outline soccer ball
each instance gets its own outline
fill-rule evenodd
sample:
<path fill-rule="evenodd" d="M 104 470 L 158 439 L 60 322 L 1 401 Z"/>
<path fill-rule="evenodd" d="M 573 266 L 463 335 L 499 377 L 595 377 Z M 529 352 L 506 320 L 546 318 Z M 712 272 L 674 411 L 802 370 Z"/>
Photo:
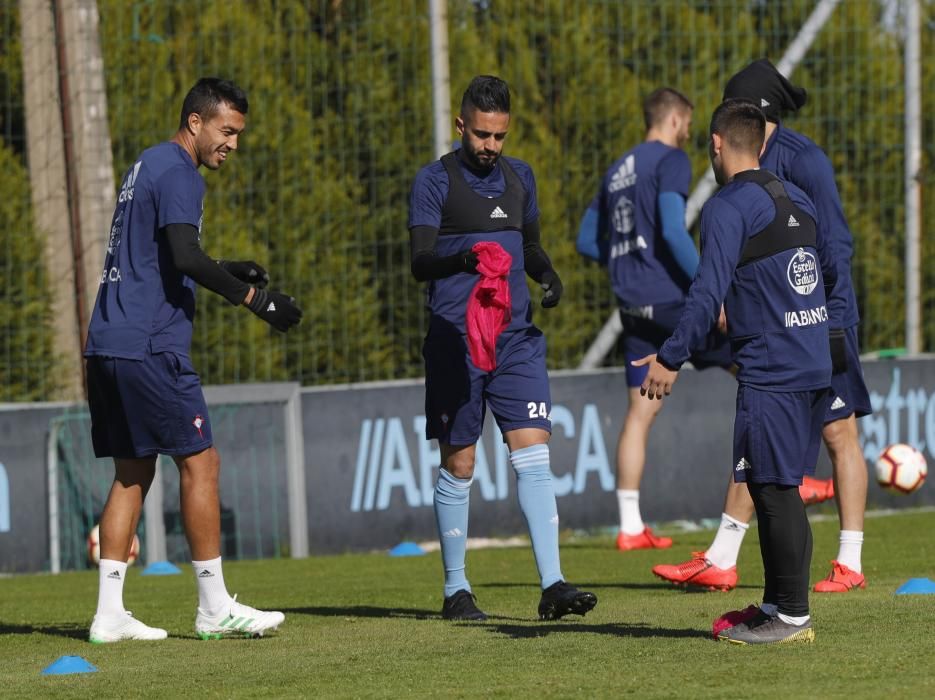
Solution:
<path fill-rule="evenodd" d="M 899 493 L 908 494 L 914 492 L 924 483 L 927 473 L 927 465 L 924 455 L 915 448 L 905 444 L 893 444 L 884 449 L 877 460 L 875 466 L 878 483 L 884 489 Z"/>
<path fill-rule="evenodd" d="M 95 525 L 87 536 L 87 549 L 88 561 L 95 566 L 99 564 L 100 560 L 100 547 L 99 526 Z M 131 544 L 128 561 L 127 562 L 128 566 L 133 565 L 140 553 L 140 541 L 137 535 L 134 534 Z"/>

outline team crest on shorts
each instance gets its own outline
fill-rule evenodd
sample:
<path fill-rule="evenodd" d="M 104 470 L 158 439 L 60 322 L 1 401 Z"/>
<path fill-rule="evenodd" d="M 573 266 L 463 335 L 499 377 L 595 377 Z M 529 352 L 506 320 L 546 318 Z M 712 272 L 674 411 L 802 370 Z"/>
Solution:
<path fill-rule="evenodd" d="M 196 415 L 193 420 L 192 424 L 198 432 L 199 436 L 203 439 L 204 437 L 202 431 L 202 427 L 204 424 L 204 420 L 202 416 Z"/>

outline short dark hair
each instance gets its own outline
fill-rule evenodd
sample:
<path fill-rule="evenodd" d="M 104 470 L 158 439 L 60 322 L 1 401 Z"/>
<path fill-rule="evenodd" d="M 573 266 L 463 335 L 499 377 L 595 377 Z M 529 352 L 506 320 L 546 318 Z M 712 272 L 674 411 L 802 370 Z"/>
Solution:
<path fill-rule="evenodd" d="M 643 106 L 643 113 L 645 126 L 647 130 L 661 123 L 672 110 L 690 111 L 694 109 L 694 105 L 682 94 L 673 88 L 662 87 L 655 90 L 644 99 Z"/>
<path fill-rule="evenodd" d="M 480 75 L 473 78 L 463 95 L 461 105 L 461 113 L 472 107 L 481 112 L 510 114 L 510 92 L 507 83 L 498 77 L 490 75 Z"/>
<path fill-rule="evenodd" d="M 757 105 L 746 99 L 732 98 L 724 101 L 715 110 L 712 116 L 710 128 L 710 134 L 718 133 L 734 149 L 753 154 L 758 157 L 764 141 L 765 133 L 766 118 L 763 112 Z"/>
<path fill-rule="evenodd" d="M 186 128 L 190 114 L 199 114 L 204 120 L 208 120 L 216 114 L 221 104 L 227 104 L 239 113 L 246 115 L 248 111 L 248 101 L 245 92 L 231 81 L 212 77 L 203 77 L 190 89 L 183 102 L 180 119 L 179 129 Z"/>

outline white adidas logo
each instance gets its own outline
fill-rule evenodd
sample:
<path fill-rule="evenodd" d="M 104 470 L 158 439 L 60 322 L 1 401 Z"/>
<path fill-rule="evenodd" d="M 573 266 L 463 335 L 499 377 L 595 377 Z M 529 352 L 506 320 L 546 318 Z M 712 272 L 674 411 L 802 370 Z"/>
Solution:
<path fill-rule="evenodd" d="M 793 215 L 790 215 L 787 224 L 788 227 L 799 227 L 800 223 L 795 219 Z"/>
<path fill-rule="evenodd" d="M 270 302 L 266 310 L 269 312 L 276 311 L 276 307 L 274 302 Z"/>
<path fill-rule="evenodd" d="M 453 529 L 443 532 L 443 537 L 453 538 L 454 537 L 459 537 L 464 533 L 458 528 L 453 528 Z"/>
<path fill-rule="evenodd" d="M 508 215 L 497 205 L 490 215 L 490 218 L 508 218 Z"/>
<path fill-rule="evenodd" d="M 831 410 L 838 410 L 844 408 L 846 405 L 844 401 L 842 400 L 840 396 L 837 396 L 831 405 Z"/>
<path fill-rule="evenodd" d="M 753 468 L 750 464 L 745 458 L 741 458 L 741 459 L 737 464 L 734 471 L 742 471 Z"/>
<path fill-rule="evenodd" d="M 760 107 L 762 108 L 766 107 L 770 105 L 770 102 L 763 98 L 761 98 L 760 103 Z"/>
<path fill-rule="evenodd" d="M 635 158 L 632 154 L 627 156 L 623 163 L 613 175 L 610 183 L 607 190 L 612 193 L 633 185 L 635 184 L 637 177 L 635 171 Z"/>

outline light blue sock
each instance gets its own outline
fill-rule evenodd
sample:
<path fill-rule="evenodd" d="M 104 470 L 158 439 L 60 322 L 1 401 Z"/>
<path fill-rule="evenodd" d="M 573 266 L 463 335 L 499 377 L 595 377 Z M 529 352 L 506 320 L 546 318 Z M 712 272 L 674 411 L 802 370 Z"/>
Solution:
<path fill-rule="evenodd" d="M 460 479 L 452 475 L 445 468 L 440 468 L 434 494 L 434 505 L 445 574 L 444 594 L 446 598 L 463 589 L 472 591 L 465 575 L 465 558 L 468 521 L 470 489 L 473 479 Z"/>
<path fill-rule="evenodd" d="M 539 444 L 513 451 L 510 455 L 511 463 L 517 475 L 517 488 L 520 507 L 527 521 L 534 554 L 543 590 L 555 583 L 564 579 L 560 568 L 559 547 L 558 542 L 559 522 L 550 466 L 548 444 Z"/>

